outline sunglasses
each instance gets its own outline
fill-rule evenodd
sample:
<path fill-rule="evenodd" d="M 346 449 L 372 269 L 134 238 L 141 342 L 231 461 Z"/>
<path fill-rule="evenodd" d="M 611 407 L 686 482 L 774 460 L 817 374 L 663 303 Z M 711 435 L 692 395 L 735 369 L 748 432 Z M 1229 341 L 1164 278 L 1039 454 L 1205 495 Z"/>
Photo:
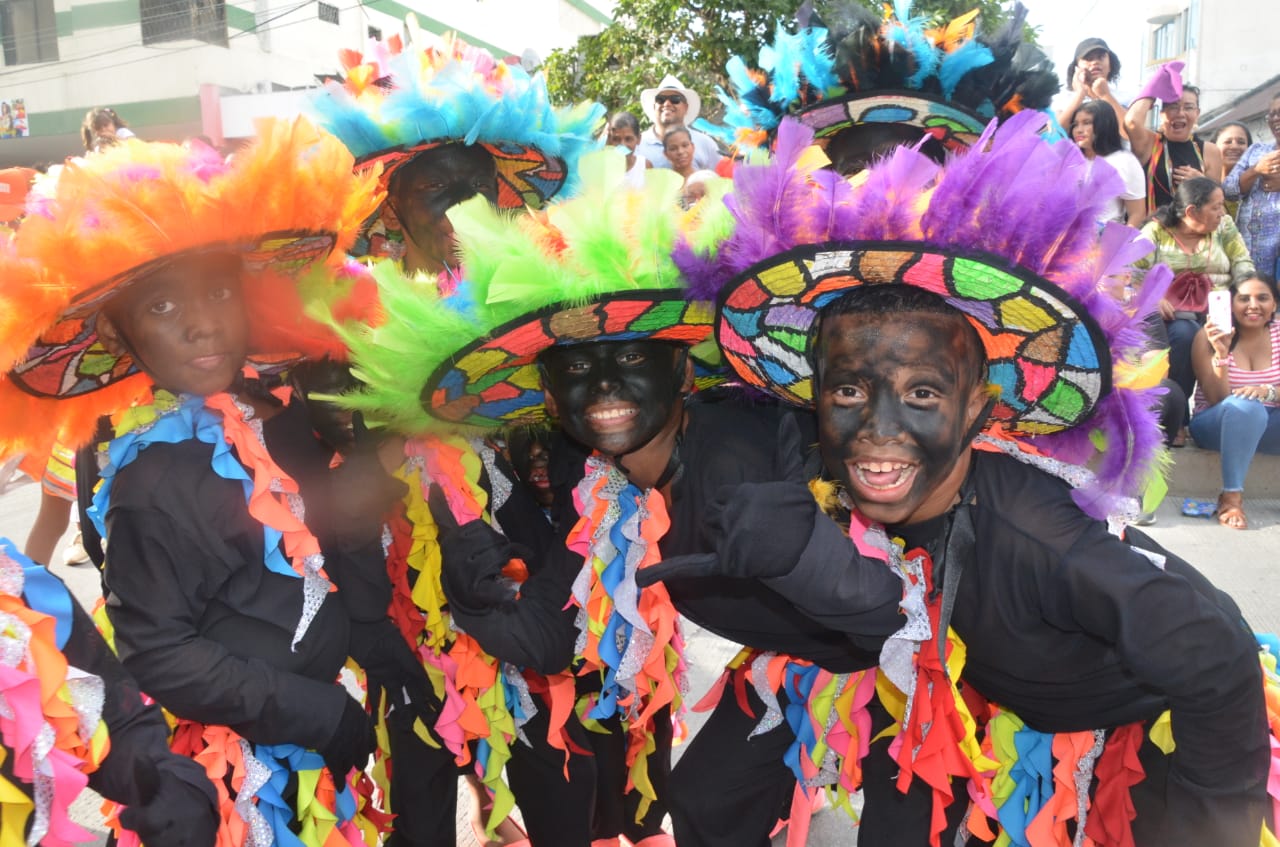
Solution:
<path fill-rule="evenodd" d="M 686 98 L 680 94 L 660 94 L 655 97 L 655 103 L 658 105 L 668 104 L 678 105 L 686 102 Z"/>

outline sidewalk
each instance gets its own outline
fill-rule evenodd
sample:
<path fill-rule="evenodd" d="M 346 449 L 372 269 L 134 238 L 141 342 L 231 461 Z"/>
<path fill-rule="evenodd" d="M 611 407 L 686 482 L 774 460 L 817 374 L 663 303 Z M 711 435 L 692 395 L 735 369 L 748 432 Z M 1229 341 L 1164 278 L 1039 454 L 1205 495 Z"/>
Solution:
<path fill-rule="evenodd" d="M 1178 512 L 1183 498 L 1171 496 L 1160 508 L 1156 525 L 1144 529 L 1160 543 L 1189 561 L 1238 602 L 1254 630 L 1280 633 L 1280 571 L 1275 554 L 1280 548 L 1280 499 L 1245 500 L 1252 529 L 1241 532 L 1220 527 L 1214 519 L 1184 517 Z M 736 646 L 694 627 L 688 628 L 687 657 L 691 671 L 690 702 L 695 702 L 717 678 L 722 667 L 736 652 Z M 38 508 L 39 485 L 27 482 L 11 487 L 0 496 L 0 535 L 9 536 L 21 547 Z M 808 842 L 809 847 L 849 847 L 856 844 L 856 830 L 842 811 L 823 810 L 814 817 Z M 101 595 L 98 573 L 91 565 L 71 568 L 61 565 L 61 544 L 52 571 L 67 582 L 81 603 L 90 608 Z M 79 822 L 104 835 L 97 812 L 98 802 L 86 794 L 77 805 Z M 476 844 L 460 819 L 459 846 Z M 1196 496 L 1210 500 L 1217 492 L 1211 479 Z M 694 733 L 706 716 L 690 714 L 688 724 Z M 785 832 L 773 841 L 775 847 L 785 844 Z M 465 820 L 465 809 L 460 807 L 460 818 Z"/>

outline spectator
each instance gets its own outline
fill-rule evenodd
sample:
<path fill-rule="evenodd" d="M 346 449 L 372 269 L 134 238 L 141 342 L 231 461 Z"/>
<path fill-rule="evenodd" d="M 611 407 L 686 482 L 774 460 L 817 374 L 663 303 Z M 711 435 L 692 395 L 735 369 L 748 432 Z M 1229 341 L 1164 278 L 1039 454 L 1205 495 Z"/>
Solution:
<path fill-rule="evenodd" d="M 1199 387 L 1190 430 L 1199 446 L 1221 452 L 1222 489 L 1218 501 L 1218 520 L 1222 525 L 1241 530 L 1249 526 L 1243 508 L 1244 482 L 1255 453 L 1280 454 L 1280 327 L 1274 319 L 1279 294 L 1274 277 L 1255 273 L 1232 285 L 1232 328 L 1218 327 L 1210 321 L 1196 337 L 1193 358 Z"/>
<path fill-rule="evenodd" d="M 125 121 L 110 107 L 89 109 L 82 124 L 82 138 L 86 151 L 94 152 L 117 141 L 135 137 Z"/>
<path fill-rule="evenodd" d="M 1184 85 L 1179 75 L 1183 66 L 1182 62 L 1171 62 L 1162 66 L 1146 84 L 1129 108 L 1124 121 L 1133 152 L 1147 173 L 1148 210 L 1153 210 L 1171 202 L 1175 191 L 1181 182 L 1196 177 L 1207 177 L 1216 183 L 1222 181 L 1222 155 L 1217 146 L 1193 135 L 1200 110 L 1199 89 L 1194 86 Z M 1146 126 L 1149 113 L 1156 99 L 1161 100 L 1159 131 L 1153 132 Z"/>
<path fill-rule="evenodd" d="M 1273 136 L 1272 143 L 1252 143 L 1231 171 L 1223 190 L 1241 197 L 1237 223 L 1255 264 L 1266 273 L 1274 276 L 1280 268 L 1280 148 L 1280 91 L 1272 98 L 1267 116 L 1269 128 Z"/>
<path fill-rule="evenodd" d="M 681 197 L 682 204 L 686 209 L 691 208 L 699 202 L 707 194 L 709 183 L 722 178 L 717 172 L 709 170 L 700 170 L 694 172 L 686 178 Z"/>
<path fill-rule="evenodd" d="M 1223 174 L 1228 177 L 1247 148 L 1253 144 L 1252 134 L 1243 123 L 1234 122 L 1220 126 L 1213 136 L 1213 141 L 1219 148 L 1223 156 Z M 1239 198 L 1238 193 L 1227 188 L 1224 179 L 1224 190 L 1228 214 L 1238 221 Z"/>
<path fill-rule="evenodd" d="M 698 93 L 686 88 L 674 75 L 667 75 L 657 88 L 645 89 L 641 94 L 641 102 L 647 116 L 652 120 L 653 124 L 641 137 L 638 151 L 656 168 L 670 168 L 671 164 L 664 153 L 664 140 L 667 133 L 674 128 L 691 125 L 700 114 L 701 101 Z M 722 157 L 714 140 L 699 131 L 689 130 L 694 149 L 693 169 L 713 169 Z"/>
<path fill-rule="evenodd" d="M 638 119 L 628 111 L 619 111 L 611 115 L 607 123 L 607 142 L 610 146 L 625 147 L 629 152 L 626 158 L 627 175 L 626 182 L 634 187 L 642 187 L 644 170 L 653 166 L 645 157 L 636 155 L 636 150 L 640 142 L 641 132 Z"/>
<path fill-rule="evenodd" d="M 1155 244 L 1155 251 L 1134 264 L 1146 269 L 1157 263 L 1167 264 L 1176 275 L 1159 307 L 1170 342 L 1169 377 L 1180 386 L 1186 396 L 1191 396 L 1195 378 L 1191 362 L 1192 344 L 1206 318 L 1208 292 L 1215 288 L 1221 289 L 1252 275 L 1255 269 L 1239 232 L 1225 212 L 1223 190 L 1206 177 L 1194 177 L 1179 184 L 1171 204 L 1158 210 L 1142 229 L 1142 234 Z"/>
<path fill-rule="evenodd" d="M 1069 134 L 1072 130 L 1072 119 L 1086 101 L 1093 101 L 1107 104 L 1114 113 L 1118 127 L 1123 124 L 1126 110 L 1111 90 L 1111 86 L 1119 76 L 1121 66 L 1119 58 L 1101 38 L 1087 38 L 1077 46 L 1073 63 L 1065 70 L 1066 81 L 1072 96 L 1057 113 L 1058 124 Z"/>
<path fill-rule="evenodd" d="M 670 168 L 686 180 L 698 169 L 694 164 L 695 150 L 691 131 L 684 126 L 673 128 L 667 131 L 663 138 L 663 151 L 670 164 Z"/>
<path fill-rule="evenodd" d="M 1102 100 L 1093 100 L 1080 106 L 1070 118 L 1070 131 L 1072 139 L 1089 161 L 1091 167 L 1100 158 L 1117 171 L 1124 183 L 1124 190 L 1098 222 L 1105 223 L 1110 221 L 1129 222 L 1135 226 L 1141 224 L 1145 218 L 1145 180 L 1142 168 L 1133 154 L 1123 148 L 1119 125 L 1113 109 Z"/>

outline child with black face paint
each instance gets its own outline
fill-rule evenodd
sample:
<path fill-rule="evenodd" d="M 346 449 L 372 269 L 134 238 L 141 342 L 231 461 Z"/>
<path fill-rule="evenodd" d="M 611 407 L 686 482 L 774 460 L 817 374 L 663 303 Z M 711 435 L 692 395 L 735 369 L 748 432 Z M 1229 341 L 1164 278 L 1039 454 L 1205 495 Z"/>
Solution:
<path fill-rule="evenodd" d="M 1000 832 L 1035 847 L 1078 839 L 1149 845 L 1255 844 L 1270 817 L 1266 785 L 1271 753 L 1258 649 L 1235 604 L 1188 564 L 1133 530 L 1114 536 L 1100 516 L 1138 514 L 1123 494 L 1142 489 L 1160 439 L 1150 394 L 1135 389 L 1124 362 L 1141 351 L 1140 321 L 1154 299 L 1129 317 L 1097 292 L 1097 280 L 1116 268 L 1079 260 L 1095 246 L 1090 214 L 1112 188 L 1061 182 L 1038 188 L 1051 211 L 1021 219 L 1045 246 L 1009 245 L 995 222 L 1021 206 L 1024 188 L 1006 170 L 1073 168 L 1079 156 L 1065 145 L 1044 145 L 1031 118 L 1011 122 L 941 169 L 904 150 L 858 185 L 826 183 L 797 214 L 831 220 L 831 230 L 781 253 L 758 234 L 775 231 L 775 196 L 736 194 L 739 228 L 720 249 L 723 287 L 718 328 L 730 362 L 743 379 L 791 402 L 817 406 L 821 463 L 839 496 L 814 503 L 803 468 L 791 480 L 722 490 L 711 508 L 716 554 L 666 562 L 643 573 L 641 580 L 712 574 L 759 581 L 826 626 L 881 643 L 877 685 L 848 752 L 859 760 L 865 799 L 858 844 L 918 846 L 988 841 Z M 898 577 L 905 624 L 893 634 L 868 630 L 865 609 L 876 570 Z M 783 150 L 770 175 L 744 174 L 744 183 L 780 185 L 784 197 L 814 177 Z M 1124 450 L 1119 461 L 1098 460 L 1096 474 L 1068 461 L 1088 460 L 1097 440 Z M 917 224 L 894 231 L 887 203 L 924 210 Z M 1011 190 L 991 193 L 976 215 L 968 198 L 994 184 Z M 803 331 L 808 356 L 785 356 Z M 788 544 L 779 527 L 810 527 Z M 822 513 L 850 522 L 848 531 Z M 769 507 L 773 521 L 754 519 Z"/>
<path fill-rule="evenodd" d="M 412 41 L 402 48 L 399 38 L 373 45 L 366 56 L 354 58 L 344 50 L 345 79 L 331 81 L 312 103 L 323 124 L 348 146 L 362 171 L 380 165 L 389 196 L 359 253 L 397 261 L 405 273 L 423 276 L 443 293 L 452 292 L 464 276 L 447 210 L 477 196 L 502 209 L 538 208 L 551 199 L 569 196 L 576 188 L 578 156 L 599 145 L 594 136 L 604 109 L 592 103 L 572 109 L 553 109 L 544 81 L 450 35 L 438 37 L 411 29 Z M 471 750 L 478 722 L 449 711 L 442 745 L 428 745 L 410 724 L 390 723 L 390 792 L 397 819 L 396 838 L 411 844 L 453 844 L 456 815 L 450 798 L 459 767 L 474 764 L 504 803 L 500 764 L 489 770 Z M 387 563 L 396 620 L 407 642 L 420 654 L 447 697 L 475 696 L 457 689 L 453 655 L 480 662 L 472 641 L 457 644 L 437 575 L 433 526 L 423 501 L 421 509 L 408 514 L 403 502 L 387 520 L 393 536 Z M 398 474 L 412 489 L 427 464 L 435 470 L 426 477 L 440 476 L 440 458 L 454 475 L 440 480 L 456 503 L 466 503 L 467 517 L 489 512 L 491 476 L 504 475 L 493 467 L 493 450 L 427 439 L 422 428 L 400 430 L 408 439 Z M 409 500 L 422 500 L 414 490 Z"/>
<path fill-rule="evenodd" d="M 308 287 L 341 287 L 344 299 L 360 281 L 341 277 L 334 266 L 307 270 L 350 241 L 377 201 L 373 179 L 352 176 L 350 157 L 337 141 L 301 122 L 264 124 L 261 138 L 228 164 L 206 147 L 134 143 L 67 167 L 16 245 L 17 254 L 41 261 L 51 296 L 34 315 L 28 352 L 0 384 L 7 401 L 75 441 L 88 439 L 100 414 L 114 415 L 93 516 L 109 542 L 104 574 L 107 619 L 122 662 L 176 721 L 171 748 L 203 764 L 221 816 L 220 844 L 337 841 L 359 845 L 384 826 L 361 772 L 374 748 L 373 725 L 363 706 L 335 681 L 349 654 L 366 667 L 371 689 L 430 690 L 424 675 L 385 615 L 389 598 L 370 588 L 365 575 L 381 571 L 380 518 L 386 502 L 361 511 L 342 493 L 356 463 L 329 471 L 333 451 L 315 437 L 305 407 L 285 385 L 248 364 L 250 354 L 272 360 L 341 353 L 337 340 L 303 317 L 297 275 L 308 272 Z"/>
<path fill-rule="evenodd" d="M 526 737 L 551 735 L 593 754 L 569 756 L 566 783 L 564 750 L 515 747 L 507 771 L 534 844 L 577 845 L 622 833 L 632 842 L 671 843 L 659 827 L 664 803 L 697 803 L 706 794 L 700 785 L 682 795 L 667 782 L 672 711 L 680 709 L 682 668 L 676 609 L 731 638 L 798 655 L 841 672 L 874 662 L 839 633 L 824 630 L 769 590 L 751 588 L 740 598 L 749 608 L 707 597 L 696 580 L 668 590 L 634 592 L 634 574 L 667 554 L 707 550 L 703 507 L 721 485 L 772 478 L 778 431 L 792 417 L 775 407 L 688 399 L 697 381 L 691 345 L 706 337 L 708 309 L 681 296 L 681 276 L 668 259 L 676 231 L 669 204 L 679 188 L 678 175 L 654 170 L 645 194 L 601 190 L 534 216 L 503 222 L 474 200 L 451 214 L 466 260 L 475 311 L 451 315 L 437 302 L 409 309 L 411 291 L 384 278 L 384 301 L 401 305 L 385 325 L 352 342 L 353 358 L 370 386 L 352 405 L 401 427 L 421 426 L 422 408 L 442 425 L 495 427 L 533 422 L 553 413 L 561 425 L 548 470 L 558 542 L 540 549 L 503 518 L 504 539 L 480 521 L 454 522 L 443 492 L 433 492 L 431 507 L 441 532 L 442 580 L 454 621 L 493 655 L 557 684 L 568 667 L 581 715 L 612 733 L 585 732 L 554 697 L 537 702 L 537 723 L 524 724 Z M 764 750 L 764 768 L 741 771 L 730 810 L 709 823 L 733 834 L 744 820 L 765 838 L 788 802 L 795 781 L 783 763 L 785 731 L 747 742 L 754 722 L 725 734 L 729 745 Z M 529 576 L 516 590 L 507 577 L 513 541 L 530 547 Z M 896 594 L 878 612 L 896 621 Z M 520 275 L 501 273 L 519 256 Z M 415 350 L 411 361 L 387 351 Z M 712 745 L 703 758 L 715 758 L 723 748 Z M 654 243 L 639 242 L 637 233 L 650 233 Z"/>

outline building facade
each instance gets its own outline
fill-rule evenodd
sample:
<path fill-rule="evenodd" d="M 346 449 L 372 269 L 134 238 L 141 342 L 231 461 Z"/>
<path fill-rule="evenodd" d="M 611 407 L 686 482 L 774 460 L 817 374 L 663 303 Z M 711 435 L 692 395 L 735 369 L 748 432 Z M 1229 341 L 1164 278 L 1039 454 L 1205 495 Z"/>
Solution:
<path fill-rule="evenodd" d="M 1280 75 L 1280 50 L 1276 49 L 1274 32 L 1280 21 L 1280 6 L 1273 0 L 1147 0 L 1147 30 L 1142 44 L 1144 69 L 1148 73 L 1156 65 L 1176 59 L 1186 62 L 1183 77 L 1201 89 L 1201 128 L 1207 130 L 1230 120 L 1248 124 L 1256 136 L 1261 129 L 1264 138 L 1268 134 L 1263 117 L 1267 104 L 1257 105 L 1259 88 Z"/>
<path fill-rule="evenodd" d="M 423 30 L 438 33 L 452 31 L 501 57 L 513 56 L 532 61 L 609 23 L 614 0 L 210 0 L 0 0 L 0 166 L 56 161 L 83 150 L 78 133 L 87 109 L 110 105 L 142 138 L 175 140 L 198 134 L 218 140 L 247 136 L 255 115 L 295 113 L 319 74 L 337 72 L 340 48 L 362 49 L 369 37 L 388 37 L 404 31 L 406 17 L 412 12 Z"/>

